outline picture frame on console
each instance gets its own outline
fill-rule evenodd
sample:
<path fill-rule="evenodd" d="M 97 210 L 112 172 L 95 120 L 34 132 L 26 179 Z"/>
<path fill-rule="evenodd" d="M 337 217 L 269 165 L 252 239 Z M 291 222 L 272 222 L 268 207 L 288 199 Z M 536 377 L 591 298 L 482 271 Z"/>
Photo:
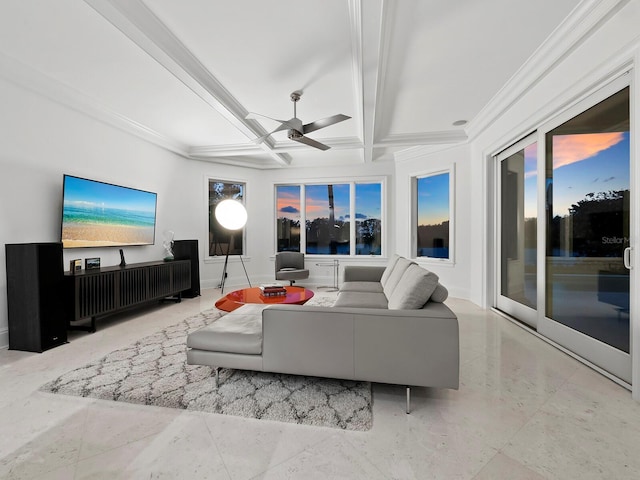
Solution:
<path fill-rule="evenodd" d="M 91 270 L 100 269 L 101 263 L 101 262 L 99 257 L 95 257 L 93 258 L 86 258 L 85 261 L 85 270 Z"/>

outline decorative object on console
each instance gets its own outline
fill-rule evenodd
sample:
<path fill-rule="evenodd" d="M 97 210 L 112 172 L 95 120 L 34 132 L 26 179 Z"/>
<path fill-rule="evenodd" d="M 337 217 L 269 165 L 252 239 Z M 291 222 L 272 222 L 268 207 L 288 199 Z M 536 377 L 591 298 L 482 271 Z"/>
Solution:
<path fill-rule="evenodd" d="M 92 258 L 86 258 L 85 261 L 85 270 L 89 270 L 100 269 L 101 262 L 99 257 L 96 257 Z"/>
<path fill-rule="evenodd" d="M 173 250 L 174 242 L 174 237 L 175 235 L 173 231 L 168 230 L 163 233 L 164 239 L 163 245 L 165 252 L 164 261 L 170 261 L 174 260 L 174 254 Z"/>
<path fill-rule="evenodd" d="M 70 272 L 73 273 L 81 271 L 82 267 L 82 260 L 80 259 L 72 259 L 74 260 L 70 260 Z"/>
<path fill-rule="evenodd" d="M 226 199 L 217 204 L 215 211 L 215 217 L 222 227 L 230 231 L 229 236 L 231 239 L 232 231 L 243 229 L 247 221 L 247 212 L 243 204 L 237 200 L 231 199 Z M 220 285 L 222 294 L 224 291 L 224 287 L 227 275 L 227 269 L 229 254 L 229 249 L 227 249 Z M 241 262 L 248 282 L 251 288 L 251 284 L 241 254 L 239 256 Z"/>
<path fill-rule="evenodd" d="M 125 267 L 126 265 L 125 257 L 124 256 L 123 249 L 119 249 L 119 252 L 121 261 L 119 265 L 121 267 Z"/>

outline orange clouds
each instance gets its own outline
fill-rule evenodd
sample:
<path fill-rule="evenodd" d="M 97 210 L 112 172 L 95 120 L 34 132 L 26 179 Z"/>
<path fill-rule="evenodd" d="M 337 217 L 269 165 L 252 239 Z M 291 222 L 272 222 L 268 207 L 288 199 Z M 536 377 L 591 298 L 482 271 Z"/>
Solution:
<path fill-rule="evenodd" d="M 599 133 L 585 134 L 563 135 L 554 136 L 553 141 L 553 168 L 555 169 L 590 158 L 624 140 L 624 132 L 614 132 L 612 133 Z"/>

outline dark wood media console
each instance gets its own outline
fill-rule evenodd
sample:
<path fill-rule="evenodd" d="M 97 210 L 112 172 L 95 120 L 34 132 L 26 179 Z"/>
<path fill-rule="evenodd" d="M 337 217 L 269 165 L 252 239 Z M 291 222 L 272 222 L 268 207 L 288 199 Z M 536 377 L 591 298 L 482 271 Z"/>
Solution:
<path fill-rule="evenodd" d="M 171 299 L 180 302 L 182 292 L 191 288 L 191 260 L 178 260 L 169 262 L 152 262 L 133 264 L 122 267 L 118 266 L 82 271 L 77 273 L 65 272 L 64 279 L 67 303 L 70 307 L 69 316 L 71 322 L 91 318 L 90 326 L 70 324 L 69 329 L 95 331 L 96 317 L 112 314 L 129 308 L 156 300 Z"/>

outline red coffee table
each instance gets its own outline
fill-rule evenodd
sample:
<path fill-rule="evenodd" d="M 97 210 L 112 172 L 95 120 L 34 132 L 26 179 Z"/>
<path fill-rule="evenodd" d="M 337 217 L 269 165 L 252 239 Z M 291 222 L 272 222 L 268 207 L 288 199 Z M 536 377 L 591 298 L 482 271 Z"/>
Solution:
<path fill-rule="evenodd" d="M 262 295 L 259 287 L 246 288 L 234 291 L 216 301 L 215 305 L 218 309 L 229 312 L 234 310 L 245 304 L 296 304 L 301 305 L 305 303 L 314 296 L 313 291 L 300 287 L 290 286 L 286 286 L 286 295 L 266 297 Z"/>

